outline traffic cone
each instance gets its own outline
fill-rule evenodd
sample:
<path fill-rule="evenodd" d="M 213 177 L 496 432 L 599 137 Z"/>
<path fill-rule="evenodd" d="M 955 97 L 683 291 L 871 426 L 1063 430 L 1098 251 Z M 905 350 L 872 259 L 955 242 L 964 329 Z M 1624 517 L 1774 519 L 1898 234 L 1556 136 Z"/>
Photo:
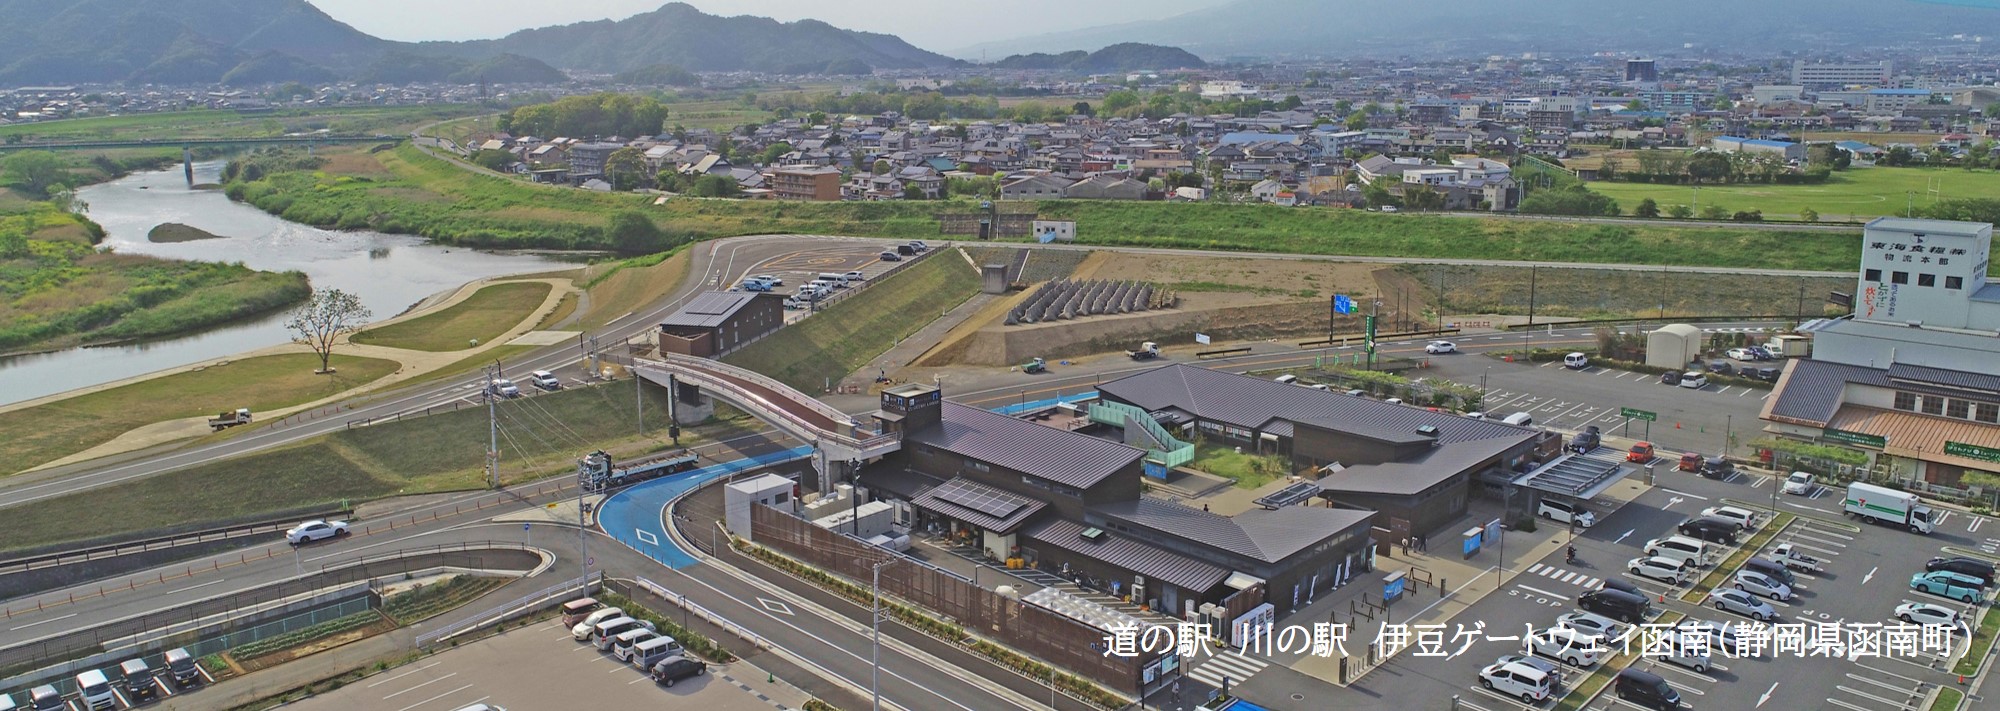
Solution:
<path fill-rule="evenodd" d="M 1665 601 L 1663 592 L 1659 596 L 1659 602 L 1663 604 L 1664 604 Z"/>
<path fill-rule="evenodd" d="M 1675 429 L 1678 430 L 1682 429 L 1682 426 L 1680 422 L 1676 422 L 1675 425 Z"/>

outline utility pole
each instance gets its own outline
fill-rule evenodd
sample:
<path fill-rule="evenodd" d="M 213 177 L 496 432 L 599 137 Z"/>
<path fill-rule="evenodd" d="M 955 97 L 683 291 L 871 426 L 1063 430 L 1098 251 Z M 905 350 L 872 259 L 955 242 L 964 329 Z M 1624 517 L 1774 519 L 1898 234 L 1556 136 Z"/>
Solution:
<path fill-rule="evenodd" d="M 635 359 L 631 370 L 635 386 L 635 418 L 639 435 L 642 439 L 645 435 L 643 415 L 643 378 L 639 376 Z"/>
<path fill-rule="evenodd" d="M 872 565 L 871 625 L 873 637 L 871 657 L 871 683 L 872 711 L 880 711 L 879 677 L 880 667 L 879 653 L 880 649 L 880 571 L 883 567 L 895 563 L 894 558 L 877 562 Z"/>
<path fill-rule="evenodd" d="M 488 488 L 497 488 L 499 484 L 497 468 L 499 455 L 497 444 L 498 429 L 497 424 L 497 396 L 495 382 L 499 377 L 498 362 L 490 371 L 484 391 L 484 398 L 488 404 L 489 414 L 489 449 L 487 453 Z"/>

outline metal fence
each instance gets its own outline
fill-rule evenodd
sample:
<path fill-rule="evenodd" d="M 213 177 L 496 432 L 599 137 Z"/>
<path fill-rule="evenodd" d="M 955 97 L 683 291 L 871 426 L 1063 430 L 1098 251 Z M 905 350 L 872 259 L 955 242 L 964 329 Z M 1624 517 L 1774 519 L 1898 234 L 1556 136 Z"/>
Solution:
<path fill-rule="evenodd" d="M 587 593 L 591 587 L 601 585 L 603 581 L 603 573 L 599 571 L 575 579 L 571 579 L 487 609 L 456 624 L 432 630 L 417 636 L 415 646 L 419 648 L 427 648 L 445 640 L 510 618 L 546 607 L 575 589 Z"/>
<path fill-rule="evenodd" d="M 954 621 L 970 632 L 978 634 L 1123 693 L 1134 693 L 1141 685 L 1140 670 L 1157 659 L 1157 653 L 1131 657 L 1104 654 L 1100 649 L 1107 632 L 1058 613 L 996 594 L 951 573 L 909 561 L 892 552 L 821 527 L 766 506 L 753 506 L 752 533 L 755 541 L 815 567 L 857 581 L 870 581 L 875 562 L 896 561 L 881 568 L 881 590 Z"/>
<path fill-rule="evenodd" d="M 211 618 L 226 619 L 239 617 L 254 607 L 347 584 L 438 567 L 530 570 L 541 563 L 541 554 L 517 542 L 492 541 L 455 544 L 404 551 L 330 565 L 296 577 L 254 589 L 221 595 L 153 612 L 135 615 L 80 630 L 61 632 L 0 650 L 0 677 L 102 652 L 108 643 L 146 635 L 161 635 L 165 642 L 191 643 L 201 636 L 193 623 Z"/>

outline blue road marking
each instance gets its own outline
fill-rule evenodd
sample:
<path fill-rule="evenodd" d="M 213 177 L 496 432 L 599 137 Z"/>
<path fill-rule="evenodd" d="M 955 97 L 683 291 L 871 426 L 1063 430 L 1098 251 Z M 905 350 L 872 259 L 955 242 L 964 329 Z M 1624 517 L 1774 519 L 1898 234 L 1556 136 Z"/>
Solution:
<path fill-rule="evenodd" d="M 680 496 L 718 478 L 744 471 L 810 457 L 813 449 L 803 446 L 788 450 L 755 456 L 700 468 L 689 472 L 637 484 L 613 495 L 601 505 L 598 522 L 600 527 L 615 539 L 642 554 L 670 568 L 682 568 L 698 563 L 696 556 L 676 545 L 663 529 L 664 508 Z"/>

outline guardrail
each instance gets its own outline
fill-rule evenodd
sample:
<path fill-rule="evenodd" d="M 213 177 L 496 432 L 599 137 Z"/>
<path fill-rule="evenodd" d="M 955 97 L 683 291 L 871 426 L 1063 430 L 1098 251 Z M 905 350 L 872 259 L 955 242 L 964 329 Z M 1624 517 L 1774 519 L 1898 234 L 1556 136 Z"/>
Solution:
<path fill-rule="evenodd" d="M 416 648 L 427 648 L 445 640 L 538 608 L 571 591 L 580 589 L 587 593 L 592 585 L 602 586 L 603 571 L 597 571 L 580 577 L 552 585 L 509 602 L 489 608 L 454 625 L 433 630 L 420 635 L 415 640 Z"/>
<path fill-rule="evenodd" d="M 1726 322 L 1790 322 L 1797 319 L 1797 315 L 1763 315 L 1759 316 L 1705 316 L 1683 317 L 1649 317 L 1622 319 L 1600 319 L 1554 322 L 1546 322 L 1538 324 L 1513 324 L 1502 327 L 1505 331 L 1517 331 L 1538 328 L 1573 328 L 1585 326 L 1648 323 L 1703 323 Z"/>
<path fill-rule="evenodd" d="M 0 561 L 0 575 L 31 571 L 38 569 L 184 546 L 287 531 L 299 521 L 317 518 L 338 518 L 351 515 L 351 509 L 336 509 L 324 512 L 192 532 L 103 545 L 80 549 Z"/>
<path fill-rule="evenodd" d="M 1210 357 L 1227 355 L 1248 352 L 1254 349 L 1248 346 L 1215 350 L 1202 351 L 1195 354 L 1198 359 L 1205 359 Z"/>
<path fill-rule="evenodd" d="M 1462 329 L 1453 327 L 1446 328 L 1384 333 L 1378 333 L 1375 339 L 1378 343 L 1389 340 L 1409 338 L 1448 335 L 1455 335 L 1461 333 Z M 1356 333 L 1341 335 L 1312 341 L 1298 342 L 1298 347 L 1306 347 L 1330 345 L 1336 341 L 1343 341 L 1366 338 L 1366 333 Z"/>

